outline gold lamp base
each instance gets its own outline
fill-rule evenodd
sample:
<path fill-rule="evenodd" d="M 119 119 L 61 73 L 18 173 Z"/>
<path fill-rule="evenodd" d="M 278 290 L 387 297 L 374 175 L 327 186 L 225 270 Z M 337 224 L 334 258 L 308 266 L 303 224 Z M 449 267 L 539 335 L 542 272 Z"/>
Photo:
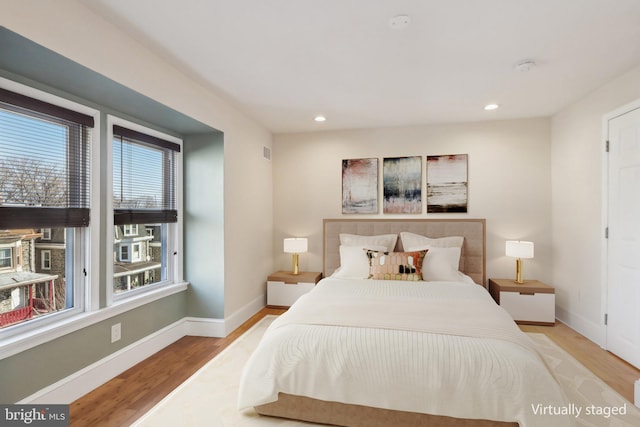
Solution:
<path fill-rule="evenodd" d="M 292 256 L 292 274 L 296 275 L 299 274 L 299 254 L 295 253 Z"/>
<path fill-rule="evenodd" d="M 523 276 L 523 264 L 522 259 L 518 258 L 516 260 L 516 276 L 515 283 L 522 284 L 524 283 Z"/>

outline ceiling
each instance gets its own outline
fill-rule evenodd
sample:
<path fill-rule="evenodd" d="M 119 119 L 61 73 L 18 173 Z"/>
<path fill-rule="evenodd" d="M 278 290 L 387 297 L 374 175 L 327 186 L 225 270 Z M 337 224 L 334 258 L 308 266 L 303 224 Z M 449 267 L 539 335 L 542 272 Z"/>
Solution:
<path fill-rule="evenodd" d="M 216 0 L 79 0 L 198 82 L 213 89 L 233 105 L 275 133 L 505 119 L 549 116 L 640 63 L 640 0 Z M 390 19 L 397 15 L 407 15 L 411 23 L 404 29 L 391 28 Z M 520 60 L 535 60 L 536 66 L 525 72 L 515 69 Z M 483 105 L 496 102 L 501 108 L 485 112 Z M 320 113 L 328 119 L 318 124 L 312 119 Z"/>

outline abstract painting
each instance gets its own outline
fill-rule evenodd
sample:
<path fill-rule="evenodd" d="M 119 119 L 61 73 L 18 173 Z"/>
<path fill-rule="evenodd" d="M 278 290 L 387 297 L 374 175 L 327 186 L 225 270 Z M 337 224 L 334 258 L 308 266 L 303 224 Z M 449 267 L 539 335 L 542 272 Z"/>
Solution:
<path fill-rule="evenodd" d="M 468 192 L 467 163 L 468 159 L 466 154 L 451 155 L 427 156 L 427 213 L 467 213 L 467 208 Z"/>
<path fill-rule="evenodd" d="M 366 159 L 352 159 L 342 160 L 342 214 L 374 214 L 378 213 L 378 158 L 368 158 Z"/>
<path fill-rule="evenodd" d="M 422 157 L 418 156 L 412 157 L 383 158 L 383 212 L 388 213 L 417 214 L 422 213 Z"/>

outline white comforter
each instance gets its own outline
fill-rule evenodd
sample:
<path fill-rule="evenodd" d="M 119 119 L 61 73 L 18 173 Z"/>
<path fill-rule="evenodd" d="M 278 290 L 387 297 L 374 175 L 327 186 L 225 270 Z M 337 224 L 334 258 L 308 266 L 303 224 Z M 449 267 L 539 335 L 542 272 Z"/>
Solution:
<path fill-rule="evenodd" d="M 350 280 L 327 278 L 295 303 L 289 311 L 274 321 L 245 367 L 240 383 L 239 408 L 247 408 L 275 401 L 279 392 L 344 403 L 462 418 L 516 421 L 522 426 L 559 426 L 572 425 L 569 417 L 536 415 L 533 410 L 538 405 L 557 407 L 568 406 L 562 392 L 528 339 L 482 287 L 465 283 L 437 282 L 414 283 L 368 280 Z"/>

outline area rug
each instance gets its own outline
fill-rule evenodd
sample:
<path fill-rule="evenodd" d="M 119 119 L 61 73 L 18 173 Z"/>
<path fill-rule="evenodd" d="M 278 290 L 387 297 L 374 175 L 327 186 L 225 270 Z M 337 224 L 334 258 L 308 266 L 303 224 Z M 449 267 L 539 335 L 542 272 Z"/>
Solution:
<path fill-rule="evenodd" d="M 260 321 L 166 397 L 132 426 L 139 427 L 161 427 L 165 426 L 180 427 L 263 427 L 276 426 L 307 427 L 317 425 L 313 424 L 260 416 L 252 410 L 238 411 L 237 406 L 237 398 L 239 379 L 243 367 L 268 326 L 278 316 L 267 316 Z M 529 333 L 549 367 L 564 390 L 571 404 L 567 407 L 549 408 L 532 408 L 531 410 L 563 411 L 576 418 L 576 425 L 597 427 L 604 426 L 640 426 L 640 410 L 621 396 L 543 334 Z"/>

